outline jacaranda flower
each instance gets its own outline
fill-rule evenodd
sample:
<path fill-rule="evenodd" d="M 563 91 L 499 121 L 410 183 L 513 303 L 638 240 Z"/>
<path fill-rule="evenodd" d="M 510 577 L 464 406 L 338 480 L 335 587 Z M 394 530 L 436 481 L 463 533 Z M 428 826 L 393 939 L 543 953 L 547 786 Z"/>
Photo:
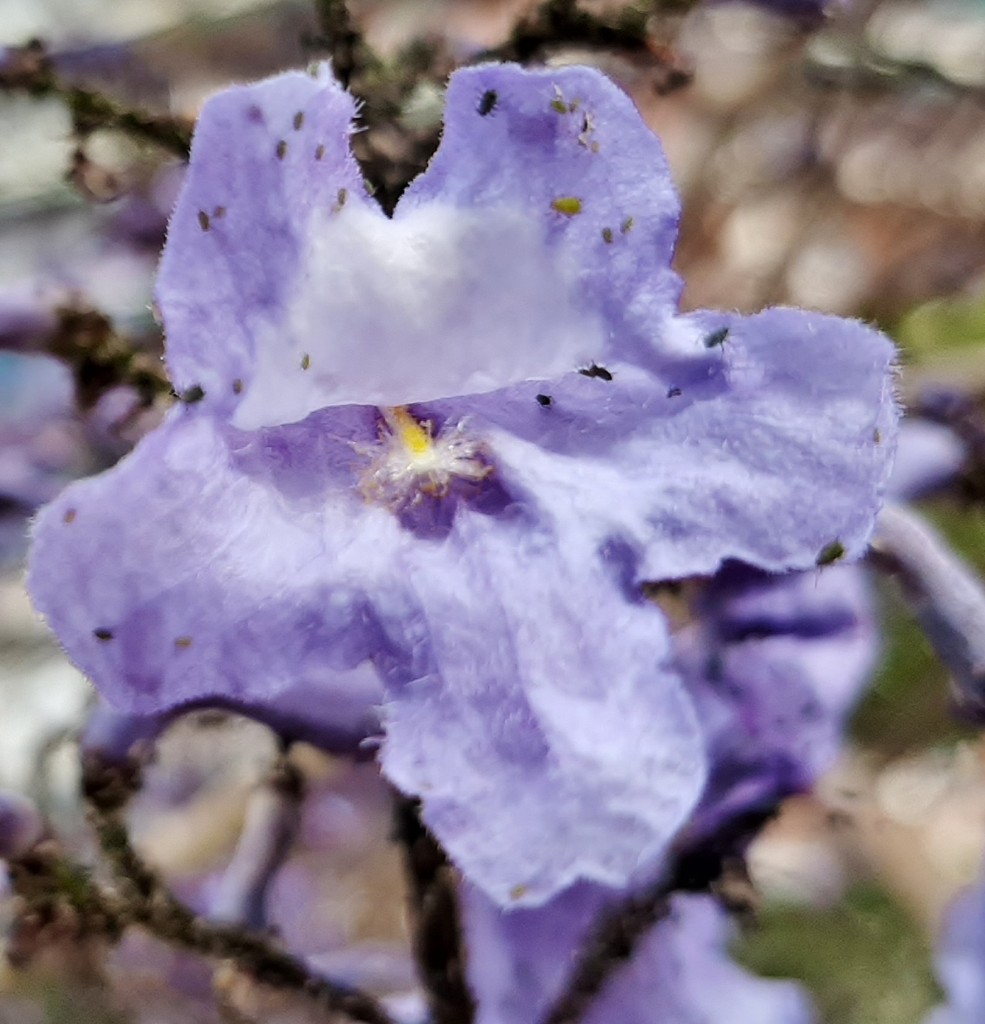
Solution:
<path fill-rule="evenodd" d="M 747 816 L 752 830 L 787 796 L 809 789 L 840 753 L 846 720 L 870 679 L 879 649 L 867 577 L 859 565 L 830 566 L 824 571 L 771 576 L 730 562 L 711 580 L 701 596 L 692 625 L 675 638 L 681 672 L 687 680 L 707 740 L 710 763 L 708 786 L 685 835 L 690 844 L 700 843 Z"/>
<path fill-rule="evenodd" d="M 671 899 L 669 914 L 644 936 L 628 962 L 616 969 L 582 1018 L 588 1024 L 717 1024 L 727 1021 L 749 1024 L 808 1024 L 815 1020 L 809 997 L 795 982 L 758 979 L 730 961 L 726 951 L 731 929 L 725 913 L 710 896 L 678 894 Z M 469 943 L 469 980 L 477 1001 L 476 1024 L 540 1024 L 565 989 L 579 950 L 612 895 L 595 886 L 580 883 L 541 907 L 503 912 L 474 889 L 464 891 Z"/>
<path fill-rule="evenodd" d="M 184 402 L 111 473 L 75 485 L 39 516 L 30 585 L 36 602 L 75 660 L 121 710 L 146 714 L 205 700 L 265 712 L 289 696 L 292 720 L 354 746 L 365 734 L 368 703 L 382 705 L 382 769 L 398 787 L 423 799 L 423 817 L 467 876 L 498 903 L 537 905 L 580 878 L 616 886 L 656 862 L 703 789 L 706 756 L 693 705 L 672 665 L 663 616 L 640 596 L 639 582 L 712 572 L 727 558 L 777 572 L 859 555 L 867 542 L 895 439 L 891 343 L 859 323 L 781 308 L 750 317 L 719 313 L 677 315 L 680 281 L 670 268 L 679 209 L 662 150 L 627 97 L 597 71 L 486 66 L 458 72 L 449 85 L 444 141 L 426 173 L 410 186 L 390 220 L 367 194 L 348 145 L 356 105 L 323 68 L 221 93 L 205 106 L 163 259 L 156 295 L 168 338 L 168 366 Z"/>
<path fill-rule="evenodd" d="M 708 783 L 699 805 L 674 844 L 674 859 L 698 865 L 709 858 L 736 856 L 785 796 L 810 787 L 839 751 L 846 717 L 870 675 L 877 651 L 866 577 L 859 565 L 832 566 L 823 571 L 770 575 L 730 561 L 706 584 L 692 608 L 693 622 L 674 637 L 678 666 L 692 696 L 707 743 Z M 594 1024 L 660 1021 L 665 1024 L 734 1020 L 773 1024 L 804 1024 L 815 1019 L 806 996 L 795 984 L 757 980 L 728 961 L 725 949 L 728 931 L 724 913 L 709 897 L 677 895 L 669 918 L 644 935 L 628 964 L 617 971 L 584 1018 Z M 470 886 L 463 901 L 469 952 L 470 980 L 478 1001 L 477 1024 L 538 1024 L 571 982 L 572 969 L 600 915 L 627 894 L 581 882 L 536 908 L 504 909 Z M 675 865 L 663 865 L 668 879 Z"/>

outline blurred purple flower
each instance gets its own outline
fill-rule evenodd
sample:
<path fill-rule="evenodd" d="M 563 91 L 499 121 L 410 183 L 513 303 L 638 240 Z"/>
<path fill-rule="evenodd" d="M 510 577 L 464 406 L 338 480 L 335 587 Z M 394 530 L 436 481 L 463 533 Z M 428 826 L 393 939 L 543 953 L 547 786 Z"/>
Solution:
<path fill-rule="evenodd" d="M 901 500 L 915 500 L 931 494 L 952 484 L 964 468 L 968 458 L 967 446 L 949 427 L 920 418 L 908 418 L 901 423 L 896 457 L 888 486 L 888 493 Z"/>
<path fill-rule="evenodd" d="M 22 283 L 6 287 L 0 293 L 0 351 L 30 351 L 36 349 L 40 340 L 52 334 L 57 326 L 58 319 L 55 308 L 61 296 L 55 291 L 48 293 L 36 283 Z"/>
<path fill-rule="evenodd" d="M 669 914 L 643 938 L 629 962 L 617 969 L 581 1019 L 587 1024 L 719 1024 L 726 1021 L 761 1024 L 808 1024 L 815 1019 L 807 995 L 793 982 L 758 979 L 730 961 L 725 950 L 731 934 L 727 917 L 710 896 L 674 895 Z M 613 900 L 613 894 L 591 884 L 579 884 L 539 908 L 503 911 L 474 889 L 466 888 L 465 902 L 469 955 L 469 981 L 477 1002 L 476 1024 L 541 1024 L 549 1008 L 564 991 L 577 954 L 600 912 Z"/>
<path fill-rule="evenodd" d="M 20 794 L 6 789 L 0 789 L 0 858 L 14 858 L 22 855 L 41 838 L 44 832 L 44 823 L 39 812 L 32 802 Z"/>
<path fill-rule="evenodd" d="M 70 478 L 87 467 L 84 437 L 73 415 L 72 388 L 69 374 L 55 361 L 40 356 L 0 353 L 0 566 L 23 556 L 27 538 L 27 518 L 43 503 L 52 499 Z"/>
<path fill-rule="evenodd" d="M 706 738 L 711 766 L 708 784 L 701 803 L 685 834 L 687 844 L 722 841 L 718 835 L 751 814 L 750 827 L 758 826 L 757 815 L 771 815 L 782 798 L 809 789 L 840 752 L 846 720 L 870 678 L 879 647 L 866 574 L 856 566 L 830 566 L 820 571 L 773 576 L 733 563 L 722 568 L 703 593 L 694 625 L 677 637 L 681 668 L 690 688 Z"/>
<path fill-rule="evenodd" d="M 701 802 L 681 839 L 688 849 L 703 844 L 729 849 L 751 836 L 784 797 L 809 789 L 838 756 L 849 716 L 869 683 L 878 655 L 879 642 L 867 571 L 856 565 L 834 565 L 804 573 L 768 574 L 738 563 L 728 563 L 706 584 L 693 608 L 693 623 L 675 636 L 679 666 L 693 696 L 708 744 L 709 780 Z M 895 464 L 886 490 L 898 499 L 915 499 L 953 482 L 966 460 L 965 445 L 947 428 L 913 418 L 902 423 Z"/>
<path fill-rule="evenodd" d="M 985 883 L 980 880 L 955 899 L 946 916 L 935 960 L 937 974 L 946 996 L 947 1002 L 933 1010 L 924 1024 L 978 1024 L 985 1019 Z"/>
<path fill-rule="evenodd" d="M 782 17 L 796 21 L 808 28 L 816 28 L 826 15 L 851 7 L 854 0 L 748 0 L 752 5 L 773 13 Z"/>
<path fill-rule="evenodd" d="M 39 517 L 31 576 L 32 595 L 75 660 L 122 710 L 145 715 L 208 700 L 261 713 L 292 692 L 296 719 L 316 723 L 336 750 L 365 736 L 368 701 L 383 704 L 383 769 L 398 787 L 423 799 L 425 819 L 466 874 L 500 903 L 538 904 L 581 877 L 617 886 L 656 861 L 700 794 L 706 766 L 693 706 L 672 666 L 664 620 L 640 596 L 639 581 L 711 572 L 730 557 L 773 571 L 808 567 L 831 552 L 853 558 L 865 548 L 896 434 L 891 343 L 859 323 L 781 308 L 747 318 L 714 312 L 677 316 L 680 281 L 669 268 L 679 210 L 661 149 L 625 95 L 595 71 L 482 67 L 457 73 L 450 86 L 444 140 L 428 171 L 409 188 L 391 221 L 367 196 L 348 144 L 355 104 L 323 69 L 224 92 L 205 106 L 157 287 L 172 377 L 186 401 L 113 472 L 74 486 Z M 353 682 L 352 701 L 336 707 L 338 679 Z M 373 661 L 372 682 L 350 675 Z"/>

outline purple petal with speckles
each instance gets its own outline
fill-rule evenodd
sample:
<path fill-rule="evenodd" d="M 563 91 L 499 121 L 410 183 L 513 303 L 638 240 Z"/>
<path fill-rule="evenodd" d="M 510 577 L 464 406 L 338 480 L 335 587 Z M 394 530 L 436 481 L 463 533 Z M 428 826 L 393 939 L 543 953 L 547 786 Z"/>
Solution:
<path fill-rule="evenodd" d="M 205 397 L 176 411 L 112 472 L 72 487 L 39 517 L 30 582 L 34 598 L 73 657 L 121 711 L 148 715 L 205 702 L 244 708 L 279 727 L 349 751 L 384 723 L 383 767 L 395 783 L 423 800 L 423 815 L 464 873 L 499 903 L 540 904 L 580 877 L 618 886 L 656 860 L 699 797 L 706 769 L 691 702 L 674 670 L 661 614 L 640 601 L 638 581 L 712 571 L 730 557 L 771 569 L 809 566 L 833 550 L 856 556 L 867 540 L 893 449 L 892 345 L 860 324 L 784 309 L 749 317 L 675 314 L 680 282 L 669 268 L 679 207 L 659 146 L 625 96 L 595 70 L 488 67 L 459 72 L 450 86 L 446 137 L 431 167 L 403 198 L 392 222 L 365 196 L 348 145 L 353 102 L 323 69 L 224 92 L 205 105 L 157 289 L 177 389 Z"/>

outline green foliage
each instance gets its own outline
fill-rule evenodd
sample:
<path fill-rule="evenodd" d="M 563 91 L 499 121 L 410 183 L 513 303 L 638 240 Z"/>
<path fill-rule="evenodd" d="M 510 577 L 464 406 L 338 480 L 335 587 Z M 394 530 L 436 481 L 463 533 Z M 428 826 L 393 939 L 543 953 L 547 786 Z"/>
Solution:
<path fill-rule="evenodd" d="M 919 627 L 894 591 L 886 586 L 880 588 L 882 595 L 882 631 L 883 653 L 877 674 L 854 717 L 850 734 L 862 745 L 888 759 L 937 744 L 953 742 L 971 734 L 951 713 L 947 671 L 936 658 Z"/>
<path fill-rule="evenodd" d="M 903 909 L 879 888 L 867 884 L 854 887 L 839 905 L 826 911 L 788 906 L 765 908 L 758 923 L 738 940 L 734 952 L 745 966 L 764 976 L 797 978 L 812 990 L 823 1024 L 919 1024 L 930 1007 L 941 998 L 932 974 L 928 944 Z"/>
<path fill-rule="evenodd" d="M 977 736 L 978 731 L 955 718 L 950 700 L 950 686 L 946 668 L 937 660 L 923 634 L 897 593 L 895 585 L 881 585 L 883 654 L 876 677 L 855 716 L 851 730 L 853 737 L 869 749 L 890 757 L 940 744 Z M 964 507 L 948 500 L 925 504 L 921 510 L 933 526 L 943 534 L 956 551 L 980 572 L 985 573 L 985 511 L 977 507 Z"/>
<path fill-rule="evenodd" d="M 985 345 L 985 293 L 969 298 L 956 298 L 936 299 L 917 306 L 903 317 L 892 332 L 906 354 L 907 363 L 932 363 L 936 357 Z"/>

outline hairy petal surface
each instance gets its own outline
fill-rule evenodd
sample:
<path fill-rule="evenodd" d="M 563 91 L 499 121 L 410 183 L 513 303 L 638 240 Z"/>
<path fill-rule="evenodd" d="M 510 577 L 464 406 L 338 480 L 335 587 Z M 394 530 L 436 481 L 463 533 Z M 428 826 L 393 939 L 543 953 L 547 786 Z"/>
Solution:
<path fill-rule="evenodd" d="M 895 422 L 889 341 L 858 324 L 782 309 L 747 318 L 714 314 L 675 316 L 680 281 L 669 269 L 679 208 L 660 147 L 627 98 L 595 71 L 481 67 L 455 75 L 441 151 L 389 220 L 365 195 L 348 146 L 354 103 L 323 70 L 227 91 L 206 104 L 157 289 L 175 382 L 188 402 L 111 474 L 73 487 L 39 518 L 31 589 L 74 658 L 124 713 L 150 714 L 205 701 L 259 712 L 277 727 L 346 750 L 370 730 L 374 704 L 385 704 L 384 770 L 397 785 L 423 799 L 425 819 L 469 878 L 499 904 L 538 905 L 581 878 L 617 887 L 654 864 L 697 800 L 705 780 L 704 747 L 659 614 L 640 600 L 638 582 L 712 571 L 730 557 L 776 571 L 861 552 L 890 461 Z"/>
<path fill-rule="evenodd" d="M 559 380 L 526 384 L 492 396 L 435 404 L 438 415 L 457 418 L 468 413 L 472 430 L 487 437 L 508 487 L 532 495 L 556 520 L 576 523 L 586 542 L 600 547 L 615 536 L 639 551 L 638 578 L 659 580 L 712 572 L 729 557 L 773 571 L 809 567 L 830 557 L 857 557 L 865 549 L 891 464 L 897 416 L 892 387 L 894 348 L 887 338 L 857 322 L 789 309 L 775 309 L 750 317 L 703 313 L 672 322 L 647 366 L 613 362 L 606 367 L 612 379 L 575 373 Z M 723 338 L 709 349 L 707 340 Z"/>
<path fill-rule="evenodd" d="M 614 337 L 639 341 L 675 304 L 679 282 L 668 269 L 679 206 L 659 144 L 626 96 L 596 71 L 577 69 L 531 74 L 516 68 L 486 68 L 457 74 L 442 152 L 390 221 L 364 193 L 347 144 L 353 102 L 322 70 L 314 77 L 295 73 L 224 93 L 208 102 L 200 120 L 186 188 L 173 220 L 157 293 L 169 338 L 169 360 L 179 390 L 200 385 L 211 403 L 244 429 L 296 421 L 320 407 L 356 402 L 392 405 L 491 390 L 529 378 L 556 376 L 605 355 Z M 476 88 L 501 96 L 489 117 L 465 108 Z M 471 167 L 452 166 L 476 142 L 476 119 L 489 131 Z M 472 188 L 480 164 L 488 181 Z M 632 332 L 624 311 L 632 305 Z"/>
<path fill-rule="evenodd" d="M 204 389 L 208 409 L 229 416 L 253 385 L 261 345 L 291 346 L 290 309 L 297 285 L 309 272 L 304 263 L 308 239 L 332 214 L 344 189 L 346 201 L 383 220 L 382 212 L 365 195 L 360 172 L 348 146 L 356 103 L 334 80 L 327 64 L 312 75 L 294 71 L 252 86 L 228 89 L 208 99 L 198 121 L 186 181 L 170 224 L 156 294 L 168 339 L 167 354 L 170 373 L 179 393 L 197 385 Z M 300 376 L 294 387 L 305 387 Z"/>
<path fill-rule="evenodd" d="M 583 67 L 527 71 L 512 65 L 491 65 L 458 71 L 449 84 L 443 140 L 427 171 L 410 186 L 397 208 L 396 220 L 436 204 L 491 217 L 520 217 L 539 226 L 546 244 L 546 257 L 576 284 L 583 315 L 599 318 L 605 332 L 581 358 L 601 361 L 647 349 L 661 323 L 676 307 L 681 285 L 671 265 L 681 207 L 660 142 L 643 121 L 630 98 L 600 72 Z M 508 295 L 494 283 L 478 298 L 492 320 Z M 529 376 L 548 377 L 579 366 L 571 361 Z"/>
<path fill-rule="evenodd" d="M 42 512 L 35 527 L 35 547 L 29 582 L 34 600 L 76 662 L 114 706 L 129 713 L 150 714 L 205 701 L 246 709 L 269 707 L 272 714 L 298 718 L 299 704 L 308 701 L 302 717 L 327 734 L 361 720 L 356 741 L 364 735 L 366 713 L 381 691 L 370 675 L 359 677 L 358 693 L 333 705 L 336 676 L 364 661 L 378 644 L 364 596 L 394 548 L 397 526 L 385 510 L 366 507 L 352 489 L 337 486 L 351 474 L 347 433 L 368 431 L 362 420 L 371 410 L 348 410 L 277 431 L 244 435 L 209 418 L 178 410 L 110 473 L 74 484 Z"/>
<path fill-rule="evenodd" d="M 807 995 L 794 983 L 756 978 L 730 961 L 725 951 L 731 932 L 725 915 L 709 896 L 675 895 L 669 916 L 646 934 L 629 963 L 616 971 L 583 1018 L 587 1024 L 721 1024 L 727 1020 L 760 1024 L 809 1024 L 815 1018 Z M 465 917 L 470 949 L 469 980 L 478 1003 L 477 1024 L 538 1024 L 562 992 L 579 951 L 600 911 L 613 903 L 616 893 L 598 886 L 580 885 L 566 891 L 541 908 L 503 911 L 472 889 L 465 890 Z"/>
<path fill-rule="evenodd" d="M 538 904 L 579 878 L 617 885 L 656 860 L 695 803 L 705 777 L 700 735 L 677 676 L 664 665 L 670 649 L 663 621 L 655 609 L 624 591 L 615 571 L 602 573 L 588 559 L 569 557 L 549 531 L 515 518 L 463 516 L 442 547 L 415 545 L 402 552 L 401 568 L 428 644 L 407 633 L 408 611 L 394 608 L 394 643 L 402 645 L 391 670 L 391 699 L 386 708 L 385 772 L 401 789 L 424 797 L 424 818 L 465 874 L 501 904 Z"/>

